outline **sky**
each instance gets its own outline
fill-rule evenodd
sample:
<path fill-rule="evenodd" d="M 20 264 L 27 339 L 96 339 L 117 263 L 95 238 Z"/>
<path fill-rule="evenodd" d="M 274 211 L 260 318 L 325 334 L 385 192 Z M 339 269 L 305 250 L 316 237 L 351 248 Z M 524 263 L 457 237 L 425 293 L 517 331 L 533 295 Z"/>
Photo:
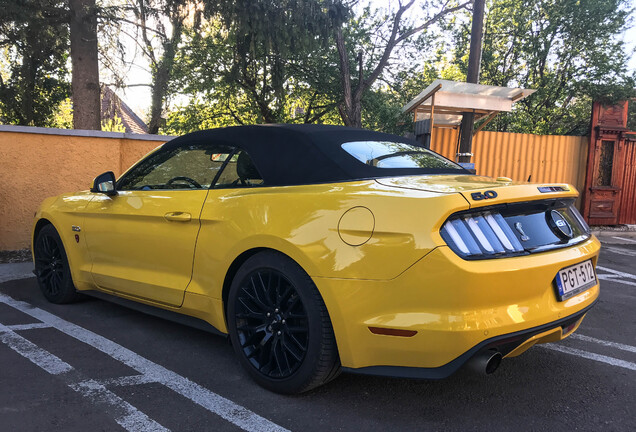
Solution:
<path fill-rule="evenodd" d="M 151 99 L 149 86 L 137 86 L 124 89 L 117 90 L 118 95 L 143 119 L 145 120 L 150 110 L 150 101 Z M 151 84 L 151 76 L 149 72 L 148 63 L 139 53 L 136 57 L 131 55 L 128 60 L 132 62 L 126 78 L 126 84 L 138 84 L 142 83 L 147 84 Z M 632 71 L 636 71 L 636 55 L 634 52 L 636 49 L 636 25 L 625 31 L 621 36 L 626 44 L 626 51 L 632 54 L 627 67 Z M 631 0 L 633 12 L 632 13 L 632 20 L 636 22 L 636 0 Z M 134 51 L 133 41 L 128 41 L 127 48 L 130 52 Z M 382 4 L 382 0 L 369 0 L 371 3 Z"/>

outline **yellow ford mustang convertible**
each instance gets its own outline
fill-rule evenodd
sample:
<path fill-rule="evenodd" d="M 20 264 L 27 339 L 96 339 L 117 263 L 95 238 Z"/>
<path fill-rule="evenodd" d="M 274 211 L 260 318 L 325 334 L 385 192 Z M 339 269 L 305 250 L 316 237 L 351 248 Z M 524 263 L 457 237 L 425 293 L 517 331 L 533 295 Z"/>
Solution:
<path fill-rule="evenodd" d="M 299 393 L 330 381 L 342 371 L 405 377 L 444 378 L 466 364 L 490 374 L 504 357 L 516 356 L 535 344 L 561 340 L 574 332 L 600 293 L 595 270 L 600 244 L 573 205 L 578 193 L 569 185 L 521 183 L 472 175 L 461 167 L 410 140 L 391 135 L 342 127 L 310 125 L 241 126 L 197 132 L 174 139 L 153 151 L 116 180 L 110 171 L 97 177 L 91 190 L 47 199 L 37 211 L 33 232 L 35 271 L 43 295 L 53 303 L 71 302 L 82 291 L 181 318 L 228 335 L 241 364 L 258 383 L 274 392 Z"/>

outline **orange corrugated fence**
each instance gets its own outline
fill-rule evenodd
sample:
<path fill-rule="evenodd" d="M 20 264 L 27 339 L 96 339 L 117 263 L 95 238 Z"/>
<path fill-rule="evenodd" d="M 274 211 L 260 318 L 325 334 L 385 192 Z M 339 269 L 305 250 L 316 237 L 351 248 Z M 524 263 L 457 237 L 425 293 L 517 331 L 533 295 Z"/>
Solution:
<path fill-rule="evenodd" d="M 553 182 L 573 184 L 580 192 L 584 187 L 589 137 L 578 136 L 541 135 L 480 131 L 473 139 L 472 157 L 478 175 L 503 176 L 519 181 L 527 181 L 531 175 L 531 182 L 546 183 Z M 435 128 L 431 149 L 454 161 L 457 145 L 457 129 Z"/>

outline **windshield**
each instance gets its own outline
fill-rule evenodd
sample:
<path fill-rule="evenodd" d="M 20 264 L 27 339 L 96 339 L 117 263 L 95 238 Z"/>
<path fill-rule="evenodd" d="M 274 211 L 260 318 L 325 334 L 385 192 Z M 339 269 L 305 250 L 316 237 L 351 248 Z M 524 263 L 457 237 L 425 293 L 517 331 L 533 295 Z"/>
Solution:
<path fill-rule="evenodd" d="M 463 170 L 462 167 L 447 159 L 427 149 L 410 144 L 385 141 L 356 141 L 342 144 L 342 148 L 352 156 L 364 164 L 378 168 L 393 168 L 391 169 L 408 168 L 451 169 Z"/>

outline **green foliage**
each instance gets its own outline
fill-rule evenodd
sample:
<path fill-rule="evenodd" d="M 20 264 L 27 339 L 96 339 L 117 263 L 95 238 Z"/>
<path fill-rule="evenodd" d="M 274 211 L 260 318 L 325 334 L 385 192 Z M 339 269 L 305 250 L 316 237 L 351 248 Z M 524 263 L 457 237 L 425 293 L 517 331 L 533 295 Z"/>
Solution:
<path fill-rule="evenodd" d="M 629 101 L 628 108 L 628 117 L 627 126 L 630 131 L 636 131 L 636 99 L 633 99 Z"/>
<path fill-rule="evenodd" d="M 485 21 L 480 83 L 494 85 L 537 89 L 536 93 L 518 103 L 512 113 L 499 115 L 487 128 L 491 130 L 545 134 L 588 134 L 592 100 L 599 99 L 609 102 L 634 96 L 635 78 L 627 73 L 624 44 L 618 37 L 627 26 L 627 0 L 492 0 L 488 2 Z M 468 20 L 457 34 L 456 62 L 462 71 L 466 70 L 470 29 Z"/>
<path fill-rule="evenodd" d="M 333 26 L 341 25 L 350 63 L 352 87 L 358 86 L 358 57 L 360 53 L 365 77 L 376 67 L 384 53 L 383 42 L 391 28 L 391 18 L 388 11 L 364 8 L 356 15 L 339 1 L 322 0 L 244 1 L 207 2 L 206 20 L 197 31 L 186 32 L 185 40 L 176 58 L 172 92 L 186 95 L 191 102 L 169 114 L 165 132 L 174 134 L 206 127 L 253 123 L 320 123 L 343 124 L 339 107 L 343 99 L 338 53 L 334 44 Z M 410 118 L 401 114 L 401 107 L 408 101 L 401 92 L 391 89 L 391 82 L 364 89 L 362 100 L 362 122 L 364 127 L 400 133 L 410 128 Z M 418 49 L 409 51 L 414 54 L 431 43 L 429 37 L 410 43 Z M 400 32 L 406 31 L 410 23 L 404 20 Z M 398 62 L 403 67 L 405 58 Z"/>
<path fill-rule="evenodd" d="M 73 129 L 73 104 L 71 98 L 65 98 L 59 105 L 51 123 L 49 127 L 64 129 Z"/>
<path fill-rule="evenodd" d="M 0 5 L 3 15 L 0 25 L 0 48 L 4 48 L 0 53 L 4 57 L 0 60 L 5 66 L 5 73 L 0 74 L 0 122 L 10 124 L 37 126 L 50 126 L 54 121 L 54 116 L 58 106 L 69 94 L 68 72 L 66 65 L 68 54 L 68 31 L 66 1 L 56 0 L 1 0 Z"/>
<path fill-rule="evenodd" d="M 368 91 L 362 101 L 362 124 L 363 128 L 402 135 L 413 131 L 412 115 L 408 114 L 402 114 L 403 98 L 398 94 L 392 91 L 388 88 L 380 88 L 380 89 Z"/>
<path fill-rule="evenodd" d="M 328 82 L 333 79 L 329 67 L 335 67 L 335 61 L 327 44 L 329 25 L 328 11 L 332 2 L 328 0 L 242 1 L 207 2 L 206 19 L 196 31 L 186 29 L 183 43 L 176 57 L 171 92 L 186 95 L 190 102 L 169 114 L 164 133 L 178 133 L 208 127 L 256 123 L 304 123 L 320 121 L 338 122 L 336 103 L 327 92 Z"/>
<path fill-rule="evenodd" d="M 101 125 L 101 130 L 109 132 L 126 132 L 125 128 L 120 117 L 115 114 L 113 118 L 109 118 L 102 120 Z"/>

